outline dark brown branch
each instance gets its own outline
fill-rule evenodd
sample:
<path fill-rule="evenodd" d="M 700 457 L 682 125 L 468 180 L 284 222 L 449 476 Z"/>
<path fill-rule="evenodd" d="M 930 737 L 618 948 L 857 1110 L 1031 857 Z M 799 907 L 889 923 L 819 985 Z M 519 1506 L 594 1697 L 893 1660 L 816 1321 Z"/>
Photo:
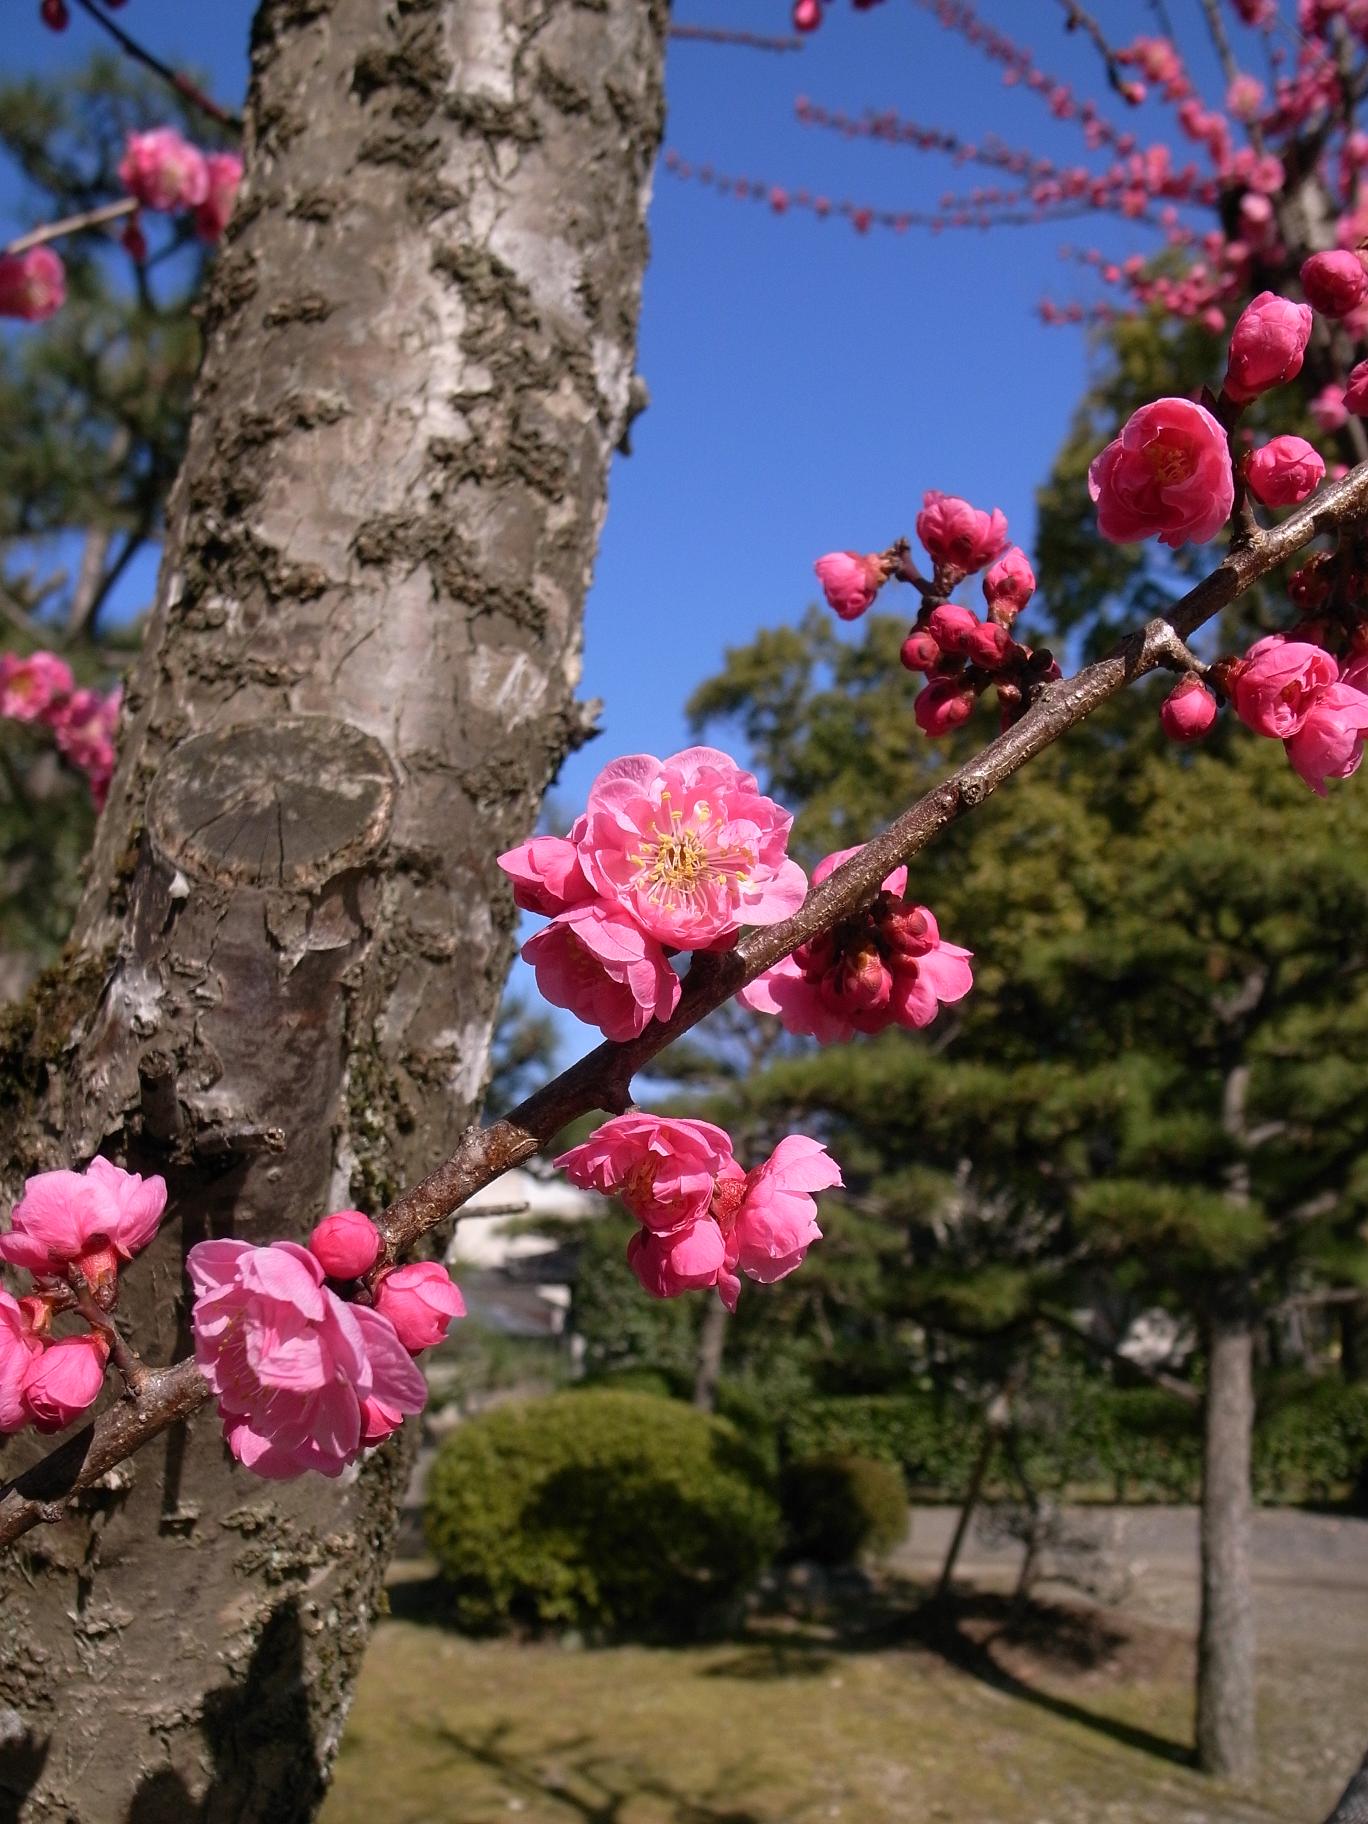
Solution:
<path fill-rule="evenodd" d="M 91 0 L 75 0 L 76 4 L 110 36 L 124 53 L 157 76 L 190 104 L 222 126 L 240 134 L 243 127 L 241 116 L 222 107 L 206 94 L 187 76 L 164 63 Z"/>
<path fill-rule="evenodd" d="M 1065 30 L 1070 31 L 1082 30 L 1094 45 L 1103 60 L 1108 84 L 1128 104 L 1134 105 L 1136 99 L 1132 79 L 1128 77 L 1116 53 L 1097 22 L 1076 0 L 1058 0 L 1067 15 Z"/>
<path fill-rule="evenodd" d="M 1180 642 L 1319 534 L 1328 534 L 1368 513 L 1368 463 L 1319 493 L 1275 528 L 1228 552 L 1221 564 L 1175 604 L 1168 619 L 1156 619 L 1074 676 L 1047 686 L 1020 721 L 949 775 L 811 892 L 801 908 L 781 925 L 749 931 L 729 954 L 696 954 L 675 1014 L 626 1044 L 603 1043 L 492 1126 L 467 1129 L 453 1156 L 400 1198 L 378 1219 L 386 1245 L 381 1265 L 403 1254 L 425 1233 L 453 1217 L 476 1191 L 545 1148 L 574 1119 L 597 1108 L 619 1113 L 630 1105 L 632 1078 L 642 1067 L 768 967 L 872 900 L 885 877 L 984 800 L 1020 768 L 1130 683 L 1172 660 Z M 60 1503 L 90 1486 L 120 1461 L 207 1401 L 210 1389 L 191 1360 L 151 1372 L 144 1397 L 120 1403 L 5 1488 L 0 1500 L 0 1547 L 60 1513 Z"/>
<path fill-rule="evenodd" d="M 674 22 L 668 28 L 668 36 L 674 39 L 724 45 L 773 52 L 797 52 L 806 48 L 802 37 L 766 35 L 749 31 Z"/>

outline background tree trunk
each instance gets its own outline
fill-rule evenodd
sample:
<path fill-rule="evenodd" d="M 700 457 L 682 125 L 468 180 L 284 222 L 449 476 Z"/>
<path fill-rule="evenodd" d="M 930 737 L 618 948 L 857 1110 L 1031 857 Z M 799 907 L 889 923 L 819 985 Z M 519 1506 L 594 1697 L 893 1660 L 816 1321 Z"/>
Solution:
<path fill-rule="evenodd" d="M 173 499 L 157 606 L 127 704 L 118 776 L 71 950 L 7 1033 L 0 1090 L 6 1177 L 105 1153 L 169 1178 L 172 1210 L 158 1242 L 128 1275 L 122 1308 L 145 1355 L 164 1362 L 187 1346 L 183 1252 L 203 1235 L 300 1236 L 330 1207 L 374 1207 L 445 1153 L 477 1103 L 510 942 L 511 912 L 493 857 L 528 831 L 547 780 L 586 727 L 575 701 L 582 603 L 603 511 L 606 469 L 628 413 L 650 168 L 661 128 L 662 0 L 264 0 L 254 25 L 247 184 L 205 302 L 206 353 L 186 462 Z M 309 1818 L 324 1791 L 392 1539 L 405 1453 L 390 1444 L 344 1483 L 263 1484 L 230 1465 L 212 1412 L 129 1462 L 77 1516 L 34 1536 L 0 1565 L 0 1816 L 97 1824 Z M 8 1475 L 36 1452 L 22 1439 L 0 1457 Z"/>
<path fill-rule="evenodd" d="M 1207 1390 L 1205 1406 L 1201 1524 L 1201 1595 L 1197 1711 L 1197 1760 L 1204 1771 L 1246 1783 L 1256 1772 L 1255 1702 L 1256 1694 L 1255 1631 L 1252 1583 L 1252 1505 L 1250 1469 L 1254 1409 L 1252 1380 L 1253 1332 L 1246 1314 L 1225 1309 L 1212 1314 L 1207 1323 Z"/>
<path fill-rule="evenodd" d="M 727 1335 L 728 1311 L 718 1298 L 710 1298 L 705 1305 L 699 1339 L 698 1355 L 692 1399 L 696 1408 L 711 1413 L 716 1407 L 718 1389 L 723 1367 Z"/>

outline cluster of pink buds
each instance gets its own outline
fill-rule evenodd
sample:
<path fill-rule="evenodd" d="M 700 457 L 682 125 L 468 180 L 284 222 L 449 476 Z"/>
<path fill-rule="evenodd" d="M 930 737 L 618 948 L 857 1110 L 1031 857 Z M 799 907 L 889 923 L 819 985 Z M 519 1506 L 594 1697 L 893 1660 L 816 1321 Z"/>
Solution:
<path fill-rule="evenodd" d="M 0 1237 L 0 1259 L 32 1276 L 33 1291 L 17 1299 L 0 1289 L 0 1433 L 14 1432 L 30 1424 L 45 1432 L 61 1430 L 91 1406 L 99 1395 L 112 1350 L 122 1352 L 111 1314 L 117 1304 L 119 1268 L 154 1237 L 166 1205 L 166 1185 L 161 1177 L 141 1178 L 97 1157 L 84 1171 L 54 1170 L 30 1177 L 13 1211 L 10 1230 Z M 72 1334 L 53 1334 L 54 1317 L 75 1315 L 84 1328 Z"/>
<path fill-rule="evenodd" d="M 664 1299 L 691 1290 L 714 1287 L 729 1310 L 736 1310 L 742 1275 L 770 1284 L 795 1271 L 820 1235 L 813 1192 L 842 1184 L 840 1169 L 819 1142 L 800 1134 L 784 1138 L 765 1162 L 747 1173 L 735 1159 L 731 1137 L 721 1128 L 701 1120 L 661 1118 L 634 1111 L 606 1122 L 584 1143 L 555 1160 L 577 1186 L 618 1198 L 641 1226 L 627 1247 L 629 1264 L 645 1291 Z"/>
<path fill-rule="evenodd" d="M 891 1025 L 917 1030 L 933 1022 L 941 1005 L 960 1001 L 972 988 L 971 952 L 941 939 L 936 918 L 926 906 L 906 904 L 907 869 L 901 866 L 887 877 L 871 905 L 804 944 L 741 990 L 738 998 L 752 1010 L 776 1016 L 790 1033 L 810 1035 L 825 1043 L 850 1039 L 857 1033 L 876 1033 Z M 828 855 L 813 871 L 815 886 L 858 850 L 850 849 Z"/>
<path fill-rule="evenodd" d="M 198 1243 L 186 1258 L 195 1297 L 192 1319 L 196 1362 L 215 1394 L 228 1448 L 245 1467 L 268 1479 L 288 1479 L 310 1470 L 335 1478 L 365 1450 L 381 1442 L 426 1404 L 426 1382 L 413 1357 L 444 1339 L 452 1319 L 466 1314 L 461 1293 L 438 1262 L 423 1262 L 381 1270 L 365 1289 L 353 1283 L 370 1274 L 381 1254 L 381 1234 L 362 1212 L 344 1209 L 325 1218 L 314 1230 L 307 1248 L 287 1241 L 260 1247 L 229 1239 Z M 372 1302 L 356 1302 L 338 1295 L 342 1289 Z"/>
<path fill-rule="evenodd" d="M 795 30 L 804 33 L 815 31 L 823 22 L 823 0 L 794 0 L 792 11 L 792 22 Z M 856 11 L 866 11 L 879 4 L 882 0 L 852 0 Z"/>
<path fill-rule="evenodd" d="M 120 686 L 106 693 L 77 687 L 69 666 L 52 652 L 39 651 L 25 657 L 10 654 L 0 655 L 0 717 L 51 728 L 58 748 L 66 760 L 86 776 L 97 808 L 104 806 L 116 759 L 114 741 L 121 699 Z"/>
<path fill-rule="evenodd" d="M 667 1020 L 678 1002 L 681 982 L 668 961 L 672 952 L 728 949 L 742 927 L 777 924 L 797 909 L 806 894 L 806 876 L 785 853 L 792 817 L 759 791 L 756 779 L 717 749 L 696 746 L 665 759 L 636 754 L 611 763 L 594 781 L 585 811 L 565 838 L 535 837 L 499 857 L 499 865 L 513 882 L 515 903 L 552 921 L 522 947 L 543 996 L 619 1042 L 640 1034 L 652 1019 Z"/>
<path fill-rule="evenodd" d="M 243 171 L 242 159 L 233 152 L 204 153 L 172 128 L 164 127 L 129 134 L 118 174 L 125 189 L 141 207 L 159 213 L 193 212 L 196 230 L 202 239 L 213 242 L 220 238 L 230 218 Z M 124 232 L 124 244 L 135 258 L 145 257 L 146 242 L 136 214 Z"/>

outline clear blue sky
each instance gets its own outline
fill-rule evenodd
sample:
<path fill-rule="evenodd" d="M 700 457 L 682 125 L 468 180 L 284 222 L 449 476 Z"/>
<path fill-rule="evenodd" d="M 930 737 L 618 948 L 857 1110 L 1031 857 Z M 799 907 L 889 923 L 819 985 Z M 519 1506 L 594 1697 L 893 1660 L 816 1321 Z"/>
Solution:
<path fill-rule="evenodd" d="M 688 739 L 681 708 L 691 686 L 717 669 L 726 646 L 799 614 L 814 595 L 811 561 L 830 547 L 880 548 L 911 527 L 924 488 L 936 487 L 1006 511 L 1014 537 L 1031 550 L 1034 489 L 1047 470 L 1084 380 L 1088 349 L 1078 330 L 1044 328 L 1033 313 L 1041 295 L 1084 295 L 1090 276 L 1059 261 L 1059 227 L 857 235 L 848 224 L 726 199 L 658 172 L 638 359 L 653 401 L 633 431 L 634 456 L 614 463 L 609 514 L 588 607 L 583 694 L 604 699 L 603 735 L 568 763 L 554 795 L 575 807 L 601 764 L 624 751 L 668 752 Z M 887 207 L 933 209 L 942 191 L 995 180 L 979 167 L 799 126 L 793 114 L 799 92 L 832 109 L 888 108 L 971 137 L 988 131 L 1064 162 L 1091 162 L 1078 128 L 1054 121 L 1035 95 L 1003 86 L 998 68 L 908 0 L 856 13 L 848 0 L 831 0 L 825 25 L 798 55 L 770 55 L 676 41 L 669 50 L 667 146 L 726 171 Z M 133 0 L 120 17 L 157 49 L 209 72 L 216 93 L 236 101 L 244 92 L 250 0 Z M 1093 95 L 1104 91 L 1096 55 L 1080 35 L 1064 33 L 1056 0 L 979 0 L 982 16 L 1029 42 L 1045 67 Z M 36 0 L 8 0 L 6 71 L 55 68 L 87 54 L 99 34 L 78 15 L 62 38 L 38 25 Z M 789 0 L 676 0 L 676 19 L 786 32 Z M 1156 26 L 1145 0 L 1098 0 L 1093 10 L 1118 43 Z M 1069 231 L 1122 253 L 1154 239 L 1097 217 Z M 1195 6 L 1179 2 L 1192 69 L 1218 95 Z M 1152 103 L 1125 120 L 1144 136 L 1169 136 L 1170 116 Z M 134 581 L 144 600 L 152 585 L 147 568 Z"/>

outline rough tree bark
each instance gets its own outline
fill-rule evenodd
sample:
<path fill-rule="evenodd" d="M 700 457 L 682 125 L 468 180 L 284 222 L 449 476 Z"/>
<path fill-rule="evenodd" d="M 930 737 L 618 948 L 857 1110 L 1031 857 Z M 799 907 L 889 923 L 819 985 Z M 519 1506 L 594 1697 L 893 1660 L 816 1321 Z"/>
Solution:
<path fill-rule="evenodd" d="M 1205 1406 L 1201 1522 L 1201 1605 L 1196 1736 L 1199 1763 L 1204 1771 L 1246 1783 L 1252 1780 L 1257 1768 L 1255 1724 L 1255 1626 L 1252 1583 L 1252 1509 L 1250 1467 L 1254 1406 L 1252 1378 L 1253 1332 L 1248 1314 L 1236 1304 L 1214 1310 L 1206 1323 L 1207 1385 Z"/>
<path fill-rule="evenodd" d="M 0 1097 L 7 1189 L 31 1170 L 105 1154 L 169 1178 L 172 1210 L 156 1246 L 127 1274 L 122 1308 L 137 1346 L 155 1362 L 184 1352 L 184 1251 L 203 1235 L 300 1236 L 328 1207 L 376 1205 L 447 1153 L 478 1099 L 512 926 L 493 856 L 529 830 L 545 783 L 586 726 L 575 701 L 582 603 L 604 505 L 606 467 L 628 415 L 650 170 L 662 122 L 663 0 L 263 0 L 254 25 L 246 189 L 205 301 L 206 353 L 186 461 L 173 501 L 158 603 L 129 696 L 116 783 L 71 950 L 4 1035 Z M 389 1445 L 346 1483 L 262 1484 L 229 1464 L 212 1412 L 127 1463 L 74 1519 L 36 1534 L 0 1565 L 0 1816 L 97 1824 L 310 1818 L 325 1786 L 393 1534 L 404 1453 Z M 0 1473 L 14 1473 L 33 1452 L 27 1441 L 5 1447 Z"/>

